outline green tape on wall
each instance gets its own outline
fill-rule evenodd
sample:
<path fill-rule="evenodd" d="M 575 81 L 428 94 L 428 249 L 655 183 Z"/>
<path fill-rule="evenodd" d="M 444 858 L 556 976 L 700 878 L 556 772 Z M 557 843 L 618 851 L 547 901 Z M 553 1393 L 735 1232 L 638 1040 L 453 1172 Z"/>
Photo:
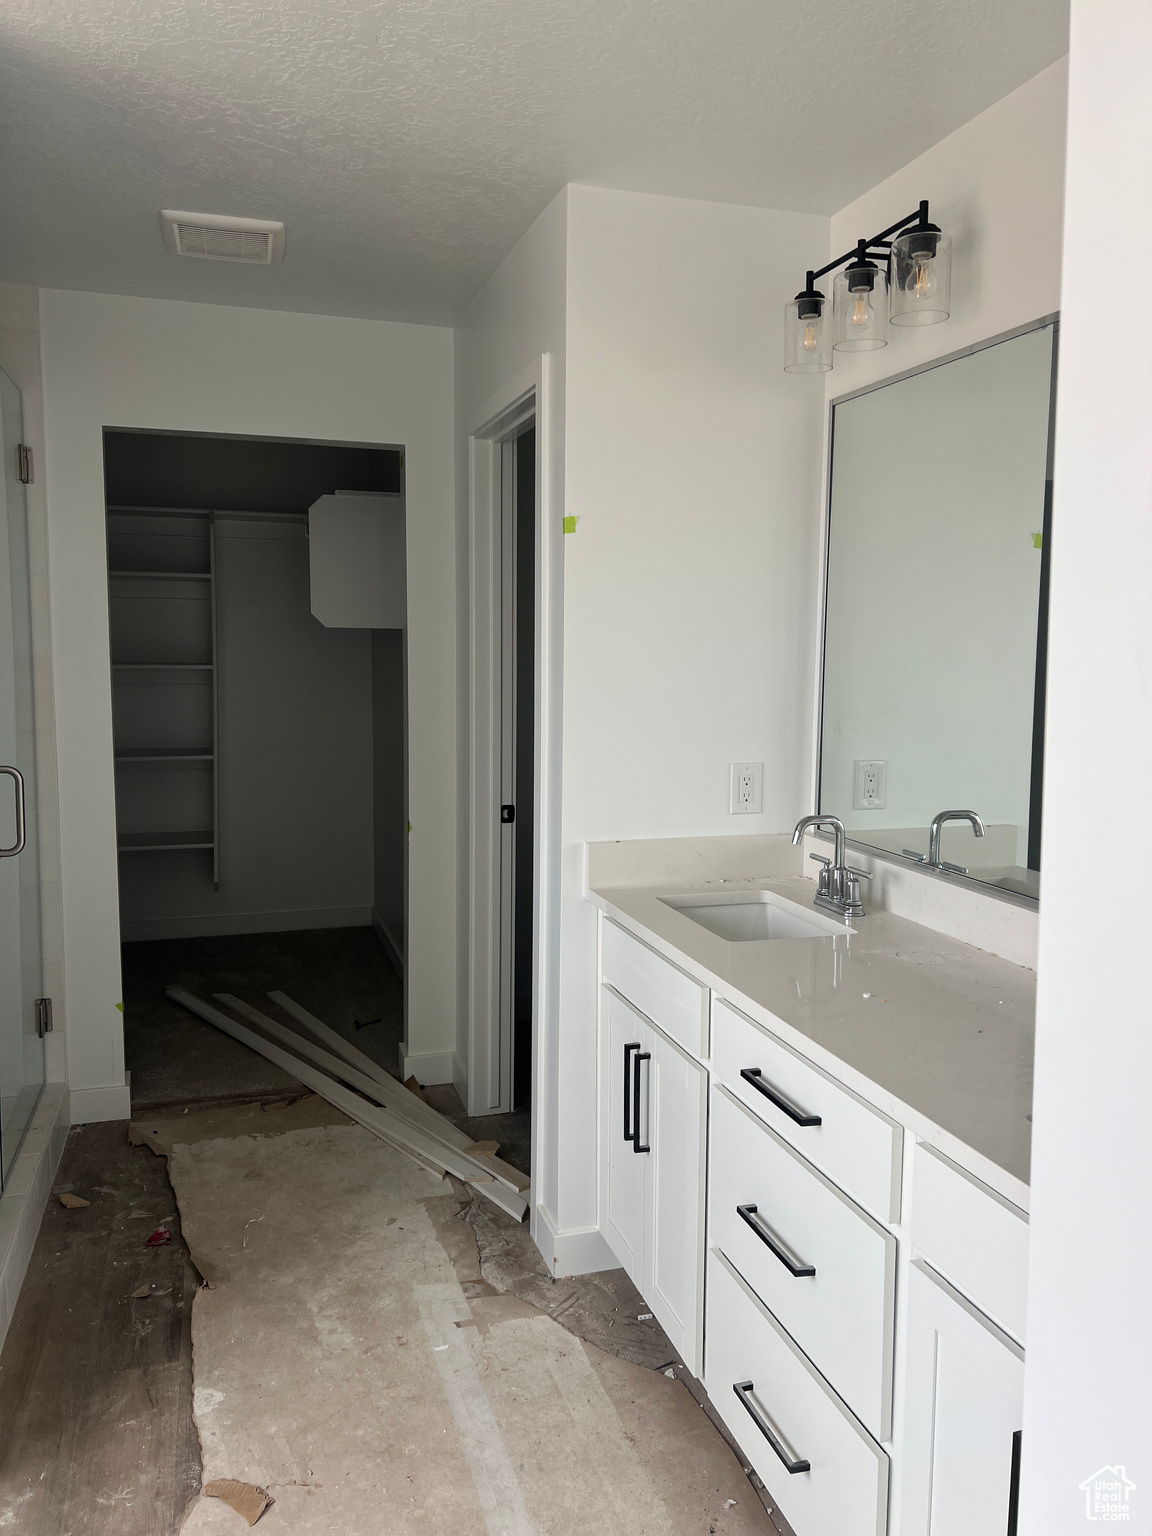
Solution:
<path fill-rule="evenodd" d="M 563 521 L 563 534 L 575 533 L 577 523 L 579 519 L 576 514 L 571 516 L 564 516 Z"/>

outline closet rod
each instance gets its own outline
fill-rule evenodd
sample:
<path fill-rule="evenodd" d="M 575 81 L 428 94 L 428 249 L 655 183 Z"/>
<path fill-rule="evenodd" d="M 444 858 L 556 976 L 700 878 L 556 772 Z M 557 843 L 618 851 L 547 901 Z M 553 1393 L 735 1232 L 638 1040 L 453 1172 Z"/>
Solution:
<path fill-rule="evenodd" d="M 246 520 L 262 520 L 284 522 L 307 522 L 307 512 L 281 512 L 222 510 L 215 509 L 130 506 L 108 504 L 106 512 L 110 515 L 121 514 L 177 518 L 200 517 L 232 518 Z"/>

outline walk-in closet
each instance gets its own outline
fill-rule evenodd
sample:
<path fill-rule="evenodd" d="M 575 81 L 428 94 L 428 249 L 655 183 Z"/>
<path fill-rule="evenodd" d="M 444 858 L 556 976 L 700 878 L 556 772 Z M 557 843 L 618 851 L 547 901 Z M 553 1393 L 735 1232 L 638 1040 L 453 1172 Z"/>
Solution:
<path fill-rule="evenodd" d="M 403 449 L 118 431 L 105 433 L 110 633 L 121 925 L 128 987 L 144 943 L 325 930 L 371 930 L 398 977 L 403 974 L 406 830 Z"/>

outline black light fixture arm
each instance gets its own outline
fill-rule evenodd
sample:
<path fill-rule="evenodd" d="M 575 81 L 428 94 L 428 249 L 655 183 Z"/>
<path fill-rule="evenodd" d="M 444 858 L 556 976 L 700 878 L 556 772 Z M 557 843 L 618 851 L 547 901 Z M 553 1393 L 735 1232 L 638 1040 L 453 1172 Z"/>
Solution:
<path fill-rule="evenodd" d="M 897 221 L 870 239 L 859 241 L 852 249 L 818 269 L 807 271 L 806 292 L 812 292 L 816 281 L 851 261 L 865 258 L 870 254 L 879 255 L 886 259 L 891 246 L 891 238 L 915 226 L 924 229 L 934 229 L 929 220 L 929 201 L 921 200 L 917 211 Z"/>

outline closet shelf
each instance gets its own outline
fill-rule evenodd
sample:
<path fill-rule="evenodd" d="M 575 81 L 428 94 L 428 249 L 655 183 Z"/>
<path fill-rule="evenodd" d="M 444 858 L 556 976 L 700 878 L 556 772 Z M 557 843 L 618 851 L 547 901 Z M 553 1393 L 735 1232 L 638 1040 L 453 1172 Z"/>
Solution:
<path fill-rule="evenodd" d="M 212 573 L 205 571 L 193 571 L 185 572 L 169 570 L 158 571 L 122 570 L 109 570 L 109 576 L 113 579 L 123 579 L 191 581 L 212 581 Z"/>
<path fill-rule="evenodd" d="M 117 840 L 119 852 L 147 852 L 215 848 L 212 831 L 203 831 L 160 833 L 120 833 Z"/>
<path fill-rule="evenodd" d="M 196 664 L 163 662 L 145 663 L 114 663 L 112 665 L 112 671 L 134 670 L 191 671 L 214 671 L 213 663 Z"/>
<path fill-rule="evenodd" d="M 210 747 L 201 749 L 147 748 L 117 750 L 114 754 L 116 763 L 145 763 L 213 761 L 214 751 Z"/>

